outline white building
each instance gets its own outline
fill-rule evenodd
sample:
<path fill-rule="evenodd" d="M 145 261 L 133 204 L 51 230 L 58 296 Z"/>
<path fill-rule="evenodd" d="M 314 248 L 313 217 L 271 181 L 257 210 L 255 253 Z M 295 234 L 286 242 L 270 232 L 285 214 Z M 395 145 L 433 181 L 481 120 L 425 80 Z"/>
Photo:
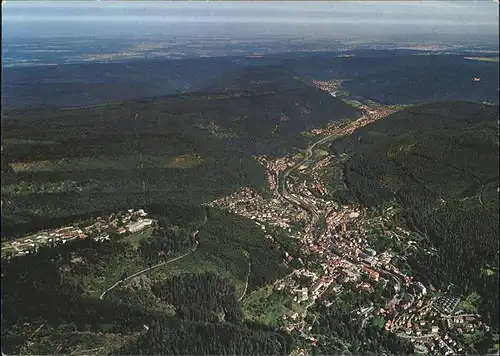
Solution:
<path fill-rule="evenodd" d="M 417 286 L 419 289 L 422 295 L 426 295 L 427 291 L 425 286 L 422 283 L 418 282 L 417 281 Z"/>
<path fill-rule="evenodd" d="M 299 302 L 308 300 L 308 288 L 305 287 L 301 289 L 296 291 L 297 293 L 297 297 Z"/>
<path fill-rule="evenodd" d="M 150 219 L 143 219 L 145 220 L 140 220 L 134 223 L 129 224 L 127 228 L 132 233 L 134 233 L 142 230 L 146 227 L 152 225 L 152 220 Z"/>

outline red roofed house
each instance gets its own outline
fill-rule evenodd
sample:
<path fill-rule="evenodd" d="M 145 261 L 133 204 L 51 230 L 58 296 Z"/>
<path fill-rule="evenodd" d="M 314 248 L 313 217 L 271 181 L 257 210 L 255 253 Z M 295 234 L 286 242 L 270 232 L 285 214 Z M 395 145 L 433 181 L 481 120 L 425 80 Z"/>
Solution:
<path fill-rule="evenodd" d="M 375 280 L 376 281 L 378 281 L 379 277 L 379 273 L 367 267 L 363 267 L 362 270 L 363 270 L 369 274 L 371 278 Z"/>

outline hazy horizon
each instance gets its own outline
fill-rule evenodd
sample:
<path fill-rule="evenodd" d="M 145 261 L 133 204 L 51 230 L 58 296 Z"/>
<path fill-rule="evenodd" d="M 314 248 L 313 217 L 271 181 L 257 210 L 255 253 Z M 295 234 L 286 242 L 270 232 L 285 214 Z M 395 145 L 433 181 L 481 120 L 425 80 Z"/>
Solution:
<path fill-rule="evenodd" d="M 237 37 L 252 35 L 298 36 L 302 35 L 344 37 L 361 35 L 368 38 L 381 38 L 391 35 L 435 34 L 435 36 L 453 34 L 498 36 L 498 4 L 493 1 L 484 0 L 471 2 L 457 1 L 396 2 L 390 1 L 342 2 L 168 2 L 138 1 L 134 2 L 86 1 L 37 2 L 25 1 L 8 1 L 3 4 L 2 35 L 3 39 L 20 38 L 81 37 L 85 36 L 110 37 L 196 34 L 207 37 L 228 34 Z"/>

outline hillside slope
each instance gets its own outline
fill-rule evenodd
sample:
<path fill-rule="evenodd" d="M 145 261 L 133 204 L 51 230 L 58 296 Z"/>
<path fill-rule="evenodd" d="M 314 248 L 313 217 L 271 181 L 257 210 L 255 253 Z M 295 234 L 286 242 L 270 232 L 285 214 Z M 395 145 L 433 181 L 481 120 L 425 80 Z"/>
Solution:
<path fill-rule="evenodd" d="M 261 138 L 258 146 L 261 151 L 264 143 L 271 147 L 272 152 L 286 153 L 295 146 L 301 145 L 306 142 L 297 139 L 296 134 L 316 126 L 322 126 L 331 121 L 335 121 L 345 118 L 353 119 L 361 116 L 361 112 L 352 106 L 301 80 L 292 73 L 278 66 L 271 65 L 246 68 L 228 71 L 219 75 L 205 90 L 230 94 L 238 93 L 238 99 L 233 97 L 227 101 L 222 101 L 213 105 L 204 112 L 216 111 L 220 115 L 230 110 L 240 111 L 246 120 L 226 120 L 240 132 L 253 135 L 252 140 Z"/>
<path fill-rule="evenodd" d="M 95 105 L 110 102 L 128 100 L 149 96 L 174 94 L 186 91 L 190 92 L 197 91 L 215 76 L 230 69 L 266 61 L 260 60 L 247 60 L 243 57 L 215 57 L 213 58 L 154 59 L 133 60 L 124 62 L 67 64 L 54 66 L 40 66 L 15 68 L 5 68 L 2 74 L 2 105 L 10 108 L 36 106 L 42 105 L 60 107 Z"/>
<path fill-rule="evenodd" d="M 50 219 L 154 203 L 202 203 L 227 194 L 242 186 L 249 186 L 259 189 L 264 185 L 264 170 L 251 156 L 255 154 L 279 155 L 307 145 L 307 140 L 301 133 L 316 126 L 322 126 L 330 121 L 346 118 L 356 119 L 360 114 L 358 110 L 318 89 L 298 81 L 295 87 L 280 83 L 271 91 L 265 85 L 222 93 L 200 93 L 136 100 L 94 107 L 74 109 L 41 109 L 5 111 L 2 119 L 3 137 L 2 168 L 3 222 L 2 233 L 7 235 L 27 224 L 38 230 L 41 224 Z"/>
<path fill-rule="evenodd" d="M 342 80 L 342 87 L 344 92 L 348 93 L 350 99 L 365 101 L 372 100 L 376 102 L 388 105 L 399 104 L 415 104 L 433 101 L 454 100 L 480 102 L 485 101 L 498 104 L 499 70 L 498 62 L 484 62 L 468 59 L 463 55 L 447 55 L 423 53 L 406 54 L 402 51 L 393 52 L 391 56 L 389 51 L 371 51 L 359 52 L 353 51 L 352 56 L 329 56 L 321 55 L 288 59 L 282 62 L 283 67 L 296 73 L 302 78 L 312 80 Z M 473 78 L 480 78 L 474 82 Z"/>
<path fill-rule="evenodd" d="M 91 354 L 235 354 L 290 354 L 291 340 L 283 332 L 245 319 L 239 299 L 248 280 L 248 290 L 253 291 L 291 272 L 282 262 L 282 253 L 252 221 L 220 210 L 201 207 L 172 205 L 152 207 L 151 217 L 158 220 L 158 226 L 136 246 L 125 239 L 113 238 L 105 243 L 99 243 L 90 238 L 75 240 L 53 246 L 43 246 L 37 253 L 2 261 L 2 341 L 2 352 L 9 354 L 71 354 L 86 351 Z M 173 263 L 156 268 L 114 288 L 101 298 L 103 292 L 119 280 L 164 261 L 171 261 L 177 256 L 184 256 Z M 215 335 L 224 335 L 223 339 L 213 343 Z M 197 229 L 195 250 L 192 229 Z M 252 269 L 248 269 L 248 262 L 252 261 Z"/>
<path fill-rule="evenodd" d="M 350 155 L 345 167 L 346 182 L 364 204 L 374 206 L 396 197 L 405 209 L 408 222 L 429 237 L 438 252 L 435 256 L 415 256 L 415 262 L 424 267 L 421 277 L 445 288 L 449 282 L 460 285 L 465 293 L 476 291 L 483 297 L 483 311 L 494 322 L 498 320 L 498 287 L 498 273 L 485 274 L 484 269 L 498 270 L 498 212 L 499 163 L 498 158 L 498 107 L 469 103 L 446 102 L 421 105 L 404 110 L 360 129 L 350 136 L 335 143 L 331 148 L 337 153 L 344 152 Z"/>

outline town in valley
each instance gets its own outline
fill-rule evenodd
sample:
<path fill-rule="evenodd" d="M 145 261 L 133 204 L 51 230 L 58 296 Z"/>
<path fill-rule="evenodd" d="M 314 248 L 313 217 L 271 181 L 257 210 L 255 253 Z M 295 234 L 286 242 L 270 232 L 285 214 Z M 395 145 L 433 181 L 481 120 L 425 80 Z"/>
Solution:
<path fill-rule="evenodd" d="M 409 268 L 405 263 L 406 255 L 422 248 L 428 255 L 436 252 L 420 244 L 422 236 L 392 223 L 398 205 L 389 205 L 375 214 L 356 204 L 343 204 L 328 198 L 328 183 L 322 180 L 322 172 L 344 158 L 319 149 L 336 138 L 351 133 L 357 128 L 384 117 L 394 111 L 363 106 L 363 117 L 355 121 L 312 130 L 308 134 L 316 141 L 304 151 L 280 158 L 255 156 L 255 160 L 264 166 L 267 173 L 268 189 L 265 195 L 246 187 L 232 194 L 207 204 L 253 220 L 282 251 L 283 263 L 292 268 L 293 272 L 273 284 L 274 290 L 288 292 L 298 307 L 285 314 L 283 329 L 307 341 L 311 347 L 317 346 L 320 341 L 311 334 L 312 325 L 307 323 L 308 309 L 319 301 L 328 307 L 332 303 L 331 298 L 349 288 L 371 292 L 381 288 L 393 298 L 386 304 L 372 303 L 352 312 L 352 319 L 361 321 L 362 325 L 377 323 L 387 331 L 410 340 L 419 352 L 431 354 L 466 354 L 468 350 L 462 341 L 464 336 L 482 330 L 490 330 L 478 313 L 470 310 L 469 302 L 456 292 L 436 290 L 432 285 L 425 285 L 414 278 Z M 44 231 L 3 243 L 2 254 L 4 259 L 34 253 L 40 245 L 63 243 L 75 239 L 91 238 L 98 242 L 104 243 L 111 238 L 134 238 L 135 234 L 153 231 L 157 223 L 144 209 L 130 209 L 56 229 Z M 296 256 L 280 246 L 273 234 L 279 228 L 300 247 L 301 256 Z M 400 247 L 403 253 L 398 253 L 390 249 L 376 249 L 369 237 L 374 230 L 383 232 L 383 238 Z M 299 354 L 307 351 L 299 348 Z"/>

